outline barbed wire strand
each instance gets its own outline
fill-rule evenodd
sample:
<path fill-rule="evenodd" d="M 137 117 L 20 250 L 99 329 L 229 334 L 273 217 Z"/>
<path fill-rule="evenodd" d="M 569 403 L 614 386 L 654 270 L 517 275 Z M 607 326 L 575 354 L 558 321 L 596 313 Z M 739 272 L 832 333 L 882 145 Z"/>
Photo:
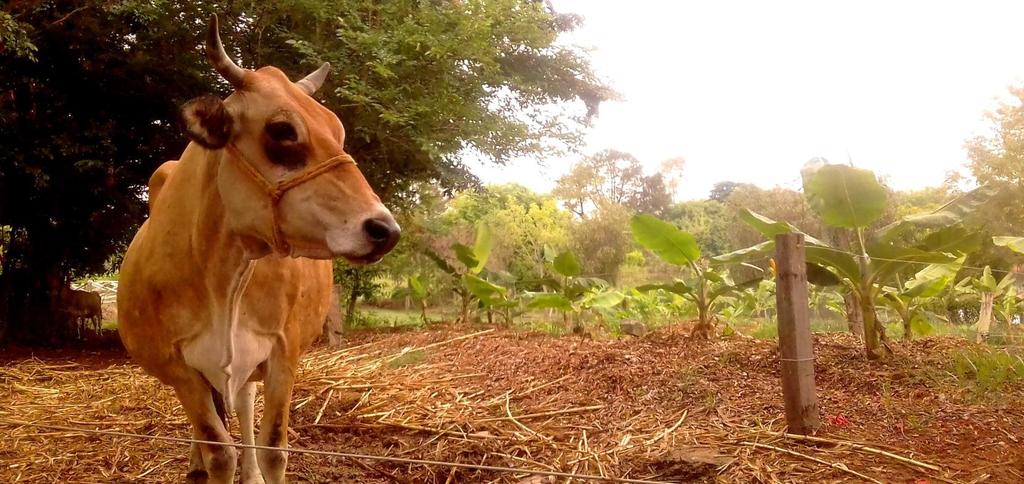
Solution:
<path fill-rule="evenodd" d="M 887 262 L 896 262 L 921 265 L 925 266 L 934 265 L 951 265 L 955 262 L 942 263 L 897 259 L 871 256 L 870 253 L 867 257 L 872 260 L 877 260 Z M 820 246 L 813 246 L 816 248 L 842 254 L 848 255 L 859 259 L 862 255 L 847 251 L 830 247 Z M 1024 273 L 1019 272 L 988 268 L 994 274 L 1020 274 L 1024 277 Z M 968 269 L 983 272 L 985 268 L 973 266 L 960 265 L 960 269 Z"/>
<path fill-rule="evenodd" d="M 583 480 L 638 484 L 671 484 L 665 481 L 659 481 L 601 476 L 554 471 L 441 461 L 361 454 L 345 452 L 337 452 L 297 448 L 283 448 L 227 442 L 221 442 L 174 437 L 148 435 L 117 431 L 91 429 L 39 423 L 0 420 L 0 425 L 12 427 L 31 427 L 43 429 L 150 440 L 187 444 L 200 444 L 260 450 L 282 451 L 289 453 L 358 459 L 459 468 L 521 474 L 528 474 L 570 478 Z"/>

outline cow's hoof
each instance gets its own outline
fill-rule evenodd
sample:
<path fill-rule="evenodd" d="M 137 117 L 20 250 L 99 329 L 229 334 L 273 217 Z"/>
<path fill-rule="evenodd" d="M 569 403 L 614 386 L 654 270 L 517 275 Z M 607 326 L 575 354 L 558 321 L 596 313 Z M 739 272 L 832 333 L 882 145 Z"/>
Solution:
<path fill-rule="evenodd" d="M 206 484 L 208 479 L 208 475 L 206 471 L 201 469 L 199 470 L 193 470 L 188 473 L 185 478 L 185 484 Z"/>

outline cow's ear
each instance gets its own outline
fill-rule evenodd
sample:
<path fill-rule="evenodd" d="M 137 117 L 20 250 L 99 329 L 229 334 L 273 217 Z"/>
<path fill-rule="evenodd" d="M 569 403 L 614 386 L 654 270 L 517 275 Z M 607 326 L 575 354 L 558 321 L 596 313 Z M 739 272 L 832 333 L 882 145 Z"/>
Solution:
<path fill-rule="evenodd" d="M 224 147 L 229 141 L 233 126 L 233 119 L 222 100 L 215 96 L 209 95 L 190 100 L 181 108 L 180 115 L 181 126 L 190 139 L 203 146 L 210 149 L 218 149 Z"/>

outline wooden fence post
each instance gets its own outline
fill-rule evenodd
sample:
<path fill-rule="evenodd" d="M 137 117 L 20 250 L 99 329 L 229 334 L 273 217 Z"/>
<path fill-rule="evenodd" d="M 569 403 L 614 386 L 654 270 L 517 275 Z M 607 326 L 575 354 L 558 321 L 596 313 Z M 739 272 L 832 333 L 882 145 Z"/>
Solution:
<path fill-rule="evenodd" d="M 814 377 L 814 357 L 809 318 L 807 281 L 803 234 L 776 234 L 777 295 L 778 327 L 782 386 L 788 431 L 797 434 L 807 434 L 817 429 L 820 425 Z"/>

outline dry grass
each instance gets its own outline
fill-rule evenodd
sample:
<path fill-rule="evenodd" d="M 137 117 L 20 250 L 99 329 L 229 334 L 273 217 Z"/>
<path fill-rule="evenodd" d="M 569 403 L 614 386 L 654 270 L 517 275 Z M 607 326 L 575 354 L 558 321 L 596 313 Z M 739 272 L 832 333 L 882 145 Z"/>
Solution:
<path fill-rule="evenodd" d="M 304 360 L 293 400 L 292 447 L 669 481 L 782 482 L 842 481 L 1017 482 L 1024 480 L 1024 388 L 1005 387 L 1000 398 L 981 401 L 941 371 L 945 355 L 967 344 L 951 339 L 928 339 L 898 346 L 899 358 L 885 367 L 862 361 L 856 342 L 844 335 L 816 335 L 817 371 L 823 427 L 817 441 L 784 437 L 775 343 L 739 338 L 701 343 L 685 339 L 686 327 L 674 326 L 640 339 L 597 341 L 501 331 L 473 332 L 454 327 L 415 333 L 354 335 L 348 349 L 317 349 Z M 80 354 L 64 351 L 32 357 L 12 354 L 0 369 L 0 420 L 36 422 L 187 438 L 187 423 L 172 393 L 115 352 Z M 0 482 L 172 482 L 181 480 L 187 466 L 187 447 L 179 444 L 0 425 Z M 529 475 L 365 461 L 361 463 L 320 456 L 292 455 L 289 474 L 294 482 L 519 482 Z"/>

